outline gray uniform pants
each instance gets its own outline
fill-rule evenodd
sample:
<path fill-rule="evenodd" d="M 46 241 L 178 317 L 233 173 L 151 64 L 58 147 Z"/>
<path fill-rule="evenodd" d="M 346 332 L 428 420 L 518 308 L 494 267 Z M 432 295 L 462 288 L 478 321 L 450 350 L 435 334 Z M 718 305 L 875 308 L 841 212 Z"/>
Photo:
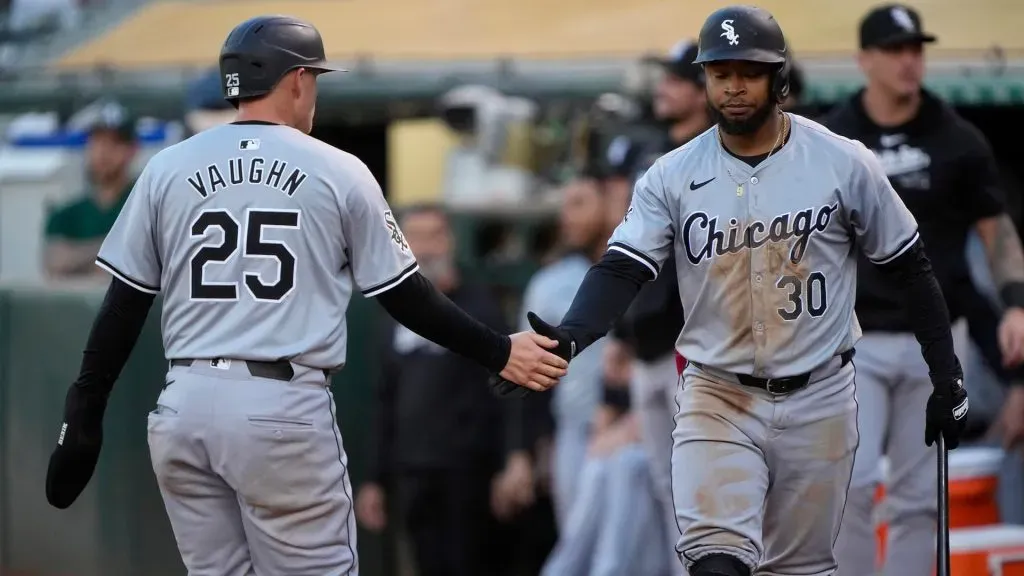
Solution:
<path fill-rule="evenodd" d="M 649 466 L 647 452 L 638 444 L 629 445 L 606 457 L 587 457 L 580 472 L 576 495 L 565 525 L 560 530 L 559 539 L 541 572 L 541 576 L 666 576 L 667 559 L 663 552 L 668 546 L 658 521 L 662 512 L 650 490 Z"/>
<path fill-rule="evenodd" d="M 836 550 L 842 576 L 862 576 L 875 574 L 876 544 L 874 528 L 875 494 L 877 485 L 882 481 L 880 464 L 883 454 L 889 458 L 889 476 L 886 482 L 886 503 L 883 515 L 888 523 L 888 540 L 883 574 L 887 576 L 932 576 L 934 563 L 934 544 L 937 516 L 937 489 L 936 450 L 924 444 L 925 409 L 932 387 L 919 344 L 912 333 L 866 332 L 857 345 L 857 395 L 860 406 L 859 425 L 861 440 L 857 453 L 847 506 Z M 953 339 L 958 356 L 963 359 L 967 343 L 967 324 L 961 320 L 953 325 Z M 970 389 L 969 379 L 964 384 Z"/>
<path fill-rule="evenodd" d="M 664 519 L 663 526 L 670 566 L 673 574 L 682 574 L 682 567 L 674 550 L 674 543 L 679 535 L 672 499 L 672 487 L 671 470 L 673 419 L 677 409 L 675 398 L 680 379 L 677 369 L 674 353 L 670 353 L 663 358 L 650 362 L 634 360 L 631 387 L 632 406 L 641 426 L 642 443 L 648 455 L 650 476 L 655 497 Z"/>
<path fill-rule="evenodd" d="M 856 401 L 854 391 L 854 364 L 842 366 L 838 356 L 813 372 L 809 386 L 783 397 L 738 384 L 734 376 L 715 370 L 702 370 L 691 362 L 685 370 L 677 399 L 680 409 L 675 419 L 672 471 L 675 511 L 681 534 L 676 549 L 688 571 L 695 560 L 713 553 L 729 554 L 745 562 L 757 576 L 825 576 L 837 569 L 832 547 L 839 530 L 858 439 Z"/>
<path fill-rule="evenodd" d="M 190 576 L 357 576 L 356 534 L 346 457 L 335 421 L 333 399 L 322 371 L 294 366 L 296 373 L 291 382 L 253 377 L 244 362 L 234 361 L 213 368 L 210 361 L 197 361 L 190 367 L 172 367 L 167 376 L 167 384 L 148 420 L 148 438 L 153 467 L 183 562 Z"/>

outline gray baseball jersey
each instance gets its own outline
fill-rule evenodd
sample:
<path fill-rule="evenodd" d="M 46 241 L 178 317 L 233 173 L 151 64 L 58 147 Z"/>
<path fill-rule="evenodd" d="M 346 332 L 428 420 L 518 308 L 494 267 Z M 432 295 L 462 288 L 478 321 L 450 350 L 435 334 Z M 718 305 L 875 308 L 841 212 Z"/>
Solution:
<path fill-rule="evenodd" d="M 791 114 L 790 142 L 755 168 L 730 154 L 722 145 L 714 128 L 658 160 L 636 185 L 631 207 L 611 238 L 609 247 L 638 260 L 656 274 L 674 248 L 679 280 L 679 289 L 687 319 L 677 342 L 677 350 L 687 359 L 730 372 L 777 378 L 809 372 L 833 356 L 852 347 L 861 334 L 854 312 L 857 246 L 873 263 L 887 263 L 906 251 L 918 238 L 916 221 L 891 186 L 876 157 L 861 144 L 835 134 L 816 122 Z"/>
<path fill-rule="evenodd" d="M 354 286 L 369 298 L 392 288 L 417 270 L 417 264 L 372 174 L 359 159 L 287 126 L 243 122 L 214 128 L 160 152 L 148 162 L 99 252 L 97 264 L 140 291 L 164 293 L 162 320 L 164 347 L 168 358 L 229 358 L 269 361 L 287 359 L 305 366 L 328 369 L 340 367 L 345 361 L 347 334 L 345 314 Z"/>

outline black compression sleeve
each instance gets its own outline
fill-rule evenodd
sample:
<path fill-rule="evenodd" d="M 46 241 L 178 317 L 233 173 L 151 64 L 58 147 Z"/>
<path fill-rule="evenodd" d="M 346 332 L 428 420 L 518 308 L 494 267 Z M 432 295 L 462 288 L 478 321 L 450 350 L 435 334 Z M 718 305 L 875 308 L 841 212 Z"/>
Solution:
<path fill-rule="evenodd" d="M 616 251 L 609 251 L 589 270 L 577 292 L 571 305 L 560 326 L 567 331 L 576 343 L 578 353 L 600 338 L 606 335 L 616 321 L 628 308 L 640 290 L 644 282 L 652 280 L 654 277 L 649 268 L 632 258 Z"/>
<path fill-rule="evenodd" d="M 399 284 L 376 297 L 384 309 L 397 321 L 419 335 L 484 366 L 494 373 L 499 373 L 507 364 L 511 350 L 510 338 L 497 332 L 470 316 L 435 288 L 427 279 L 417 272 Z"/>
<path fill-rule="evenodd" d="M 922 243 L 919 239 L 909 250 L 891 262 L 879 266 L 886 273 L 895 276 L 900 285 L 904 287 L 911 325 L 922 350 L 933 383 L 947 383 L 962 376 L 962 370 L 955 355 L 947 305 Z"/>
<path fill-rule="evenodd" d="M 117 278 L 113 278 L 95 319 L 85 347 L 78 377 L 74 385 L 87 392 L 108 395 L 121 372 L 140 335 L 155 296 L 135 289 Z"/>

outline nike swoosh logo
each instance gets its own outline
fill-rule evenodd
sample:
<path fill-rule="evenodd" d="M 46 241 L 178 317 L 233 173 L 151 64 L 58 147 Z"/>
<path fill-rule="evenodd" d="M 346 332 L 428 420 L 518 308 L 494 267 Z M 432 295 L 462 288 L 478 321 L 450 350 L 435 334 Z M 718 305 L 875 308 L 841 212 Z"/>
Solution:
<path fill-rule="evenodd" d="M 717 178 L 713 177 L 701 183 L 696 183 L 692 180 L 689 186 L 690 190 L 696 190 L 708 184 Z"/>

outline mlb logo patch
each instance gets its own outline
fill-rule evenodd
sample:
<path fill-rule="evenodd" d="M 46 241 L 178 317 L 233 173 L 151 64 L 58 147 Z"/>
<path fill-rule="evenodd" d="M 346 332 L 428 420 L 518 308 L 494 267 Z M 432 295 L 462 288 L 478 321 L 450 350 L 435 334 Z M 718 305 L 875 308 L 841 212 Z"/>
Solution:
<path fill-rule="evenodd" d="M 240 141 L 239 146 L 239 150 L 258 150 L 260 147 L 260 139 L 245 139 Z"/>

